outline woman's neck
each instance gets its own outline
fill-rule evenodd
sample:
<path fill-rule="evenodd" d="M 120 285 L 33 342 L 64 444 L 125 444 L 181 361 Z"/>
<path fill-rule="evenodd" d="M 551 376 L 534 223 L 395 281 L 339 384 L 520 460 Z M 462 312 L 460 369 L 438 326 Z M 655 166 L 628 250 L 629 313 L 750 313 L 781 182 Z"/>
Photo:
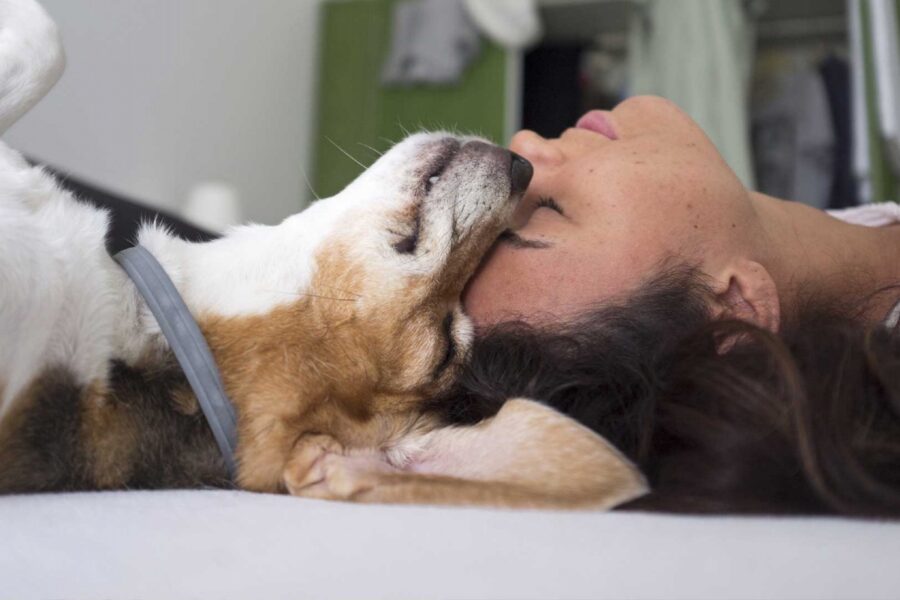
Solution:
<path fill-rule="evenodd" d="M 765 239 L 761 239 L 758 249 L 779 290 L 780 302 L 789 309 L 806 300 L 820 298 L 827 301 L 846 302 L 852 310 L 865 304 L 864 317 L 873 323 L 882 320 L 896 301 L 900 292 L 881 294 L 870 299 L 873 293 L 887 286 L 900 284 L 900 228 L 890 227 L 875 228 L 848 224 L 821 211 L 798 202 L 784 201 L 752 191 L 751 195 L 762 222 Z"/>

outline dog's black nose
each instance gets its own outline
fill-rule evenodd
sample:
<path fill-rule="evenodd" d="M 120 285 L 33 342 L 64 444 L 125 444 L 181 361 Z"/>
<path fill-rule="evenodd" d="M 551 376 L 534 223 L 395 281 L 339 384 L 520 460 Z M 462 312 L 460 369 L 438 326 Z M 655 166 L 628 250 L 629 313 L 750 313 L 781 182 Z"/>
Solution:
<path fill-rule="evenodd" d="M 533 168 L 530 162 L 518 154 L 511 152 L 510 181 L 511 195 L 518 195 L 524 192 L 528 186 L 533 174 Z"/>

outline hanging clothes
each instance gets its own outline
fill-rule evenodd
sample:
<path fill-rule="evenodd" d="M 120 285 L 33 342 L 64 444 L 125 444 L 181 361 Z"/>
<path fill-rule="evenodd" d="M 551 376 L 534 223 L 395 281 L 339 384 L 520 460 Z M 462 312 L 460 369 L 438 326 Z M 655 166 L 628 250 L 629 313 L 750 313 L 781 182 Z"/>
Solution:
<path fill-rule="evenodd" d="M 741 0 L 646 0 L 632 18 L 628 40 L 628 53 L 630 89 L 632 94 L 656 94 L 672 100 L 688 113 L 706 132 L 730 166 L 746 186 L 754 187 L 749 134 L 747 95 L 753 60 L 753 39 L 751 22 Z"/>
<path fill-rule="evenodd" d="M 391 85 L 413 85 L 417 84 L 452 85 L 459 81 L 465 69 L 480 52 L 480 37 L 461 0 L 407 0 L 394 5 L 391 48 L 382 70 L 382 82 Z"/>
<path fill-rule="evenodd" d="M 757 182 L 757 190 L 781 198 L 799 201 L 821 209 L 829 208 L 835 164 L 835 135 L 827 93 L 816 63 L 802 53 L 786 53 L 772 53 L 759 59 L 752 105 L 752 124 Z"/>
<path fill-rule="evenodd" d="M 480 31 L 492 41 L 508 49 L 515 50 L 521 50 L 536 43 L 540 38 L 543 32 L 541 21 L 536 0 L 463 0 L 469 15 Z"/>

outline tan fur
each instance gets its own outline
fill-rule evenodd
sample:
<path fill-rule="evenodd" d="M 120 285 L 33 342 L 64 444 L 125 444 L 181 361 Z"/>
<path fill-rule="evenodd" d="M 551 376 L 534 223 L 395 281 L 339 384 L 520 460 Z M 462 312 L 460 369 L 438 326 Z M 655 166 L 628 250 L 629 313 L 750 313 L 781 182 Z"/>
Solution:
<path fill-rule="evenodd" d="M 391 312 L 380 311 L 377 319 L 363 313 L 352 299 L 354 294 L 379 293 L 376 289 L 366 291 L 361 269 L 346 261 L 340 243 L 318 258 L 317 274 L 309 292 L 295 302 L 261 316 L 201 319 L 201 326 L 223 374 L 225 386 L 240 415 L 239 432 L 239 482 L 243 487 L 263 491 L 283 490 L 282 473 L 298 439 L 309 433 L 326 432 L 347 447 L 374 447 L 407 431 L 415 420 L 415 409 L 425 394 L 435 391 L 430 376 L 440 345 L 439 325 L 446 309 L 438 308 L 442 302 L 449 305 L 449 298 L 436 297 L 422 282 L 405 290 L 401 297 L 419 302 L 395 302 Z"/>
<path fill-rule="evenodd" d="M 174 391 L 172 399 L 175 409 L 185 415 L 198 415 L 201 411 L 197 398 L 190 389 L 185 388 Z"/>

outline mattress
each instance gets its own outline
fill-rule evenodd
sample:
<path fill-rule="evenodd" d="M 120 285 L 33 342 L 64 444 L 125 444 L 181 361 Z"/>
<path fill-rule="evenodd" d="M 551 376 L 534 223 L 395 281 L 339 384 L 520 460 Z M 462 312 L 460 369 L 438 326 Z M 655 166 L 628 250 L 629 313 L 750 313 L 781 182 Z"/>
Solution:
<path fill-rule="evenodd" d="M 236 491 L 109 492 L 0 497 L 0 598 L 148 598 L 293 598 L 478 598 L 897 598 L 900 594 L 900 523 L 829 518 L 771 518 L 691 517 L 636 513 L 521 511 L 411 506 L 356 505 Z"/>

